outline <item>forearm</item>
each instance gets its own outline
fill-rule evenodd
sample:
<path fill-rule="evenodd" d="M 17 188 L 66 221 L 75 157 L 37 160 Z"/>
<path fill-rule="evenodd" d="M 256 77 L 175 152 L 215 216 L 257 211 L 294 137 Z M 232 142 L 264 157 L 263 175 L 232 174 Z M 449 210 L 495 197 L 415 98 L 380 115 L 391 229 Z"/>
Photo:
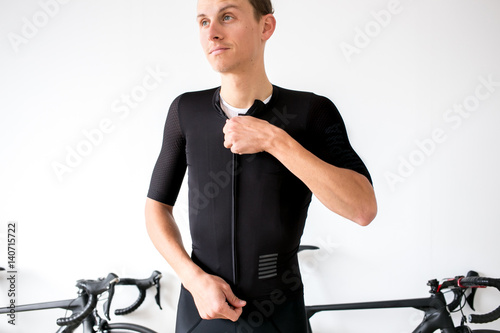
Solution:
<path fill-rule="evenodd" d="M 145 211 L 147 231 L 154 245 L 172 267 L 179 277 L 186 289 L 189 290 L 193 297 L 200 316 L 204 319 L 228 319 L 234 321 L 238 319 L 242 312 L 242 308 L 246 303 L 235 296 L 230 287 L 223 279 L 206 273 L 198 266 L 193 262 L 184 248 L 180 232 L 175 221 L 172 213 L 173 207 L 158 202 L 148 198 Z"/>
<path fill-rule="evenodd" d="M 186 251 L 183 245 L 181 234 L 173 216 L 173 207 L 166 205 L 151 199 L 147 198 L 145 212 L 147 232 L 154 245 L 160 253 L 174 270 L 183 284 L 190 284 L 193 278 L 198 275 L 203 274 L 203 272 L 191 259 L 189 255 Z"/>
<path fill-rule="evenodd" d="M 276 158 L 307 186 L 313 193 L 327 208 L 336 213 L 361 225 L 368 225 L 375 217 L 377 210 L 375 195 L 372 186 L 366 177 L 354 171 L 336 167 L 323 161 L 307 150 L 283 130 L 273 126 L 271 130 L 271 138 L 265 150 Z"/>

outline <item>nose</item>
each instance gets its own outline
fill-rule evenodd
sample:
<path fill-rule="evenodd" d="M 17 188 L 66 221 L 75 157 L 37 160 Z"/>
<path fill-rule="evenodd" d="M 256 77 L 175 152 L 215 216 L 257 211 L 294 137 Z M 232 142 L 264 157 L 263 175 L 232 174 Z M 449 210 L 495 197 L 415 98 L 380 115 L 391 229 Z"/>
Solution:
<path fill-rule="evenodd" d="M 217 22 L 212 22 L 209 27 L 208 30 L 208 38 L 210 41 L 215 40 L 221 40 L 224 38 L 223 35 L 221 27 Z"/>

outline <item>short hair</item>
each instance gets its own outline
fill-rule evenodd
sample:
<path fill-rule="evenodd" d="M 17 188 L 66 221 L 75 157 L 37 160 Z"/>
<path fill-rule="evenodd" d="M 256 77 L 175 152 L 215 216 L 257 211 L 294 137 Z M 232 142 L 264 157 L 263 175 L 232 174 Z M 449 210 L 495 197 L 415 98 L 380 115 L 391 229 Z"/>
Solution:
<path fill-rule="evenodd" d="M 249 0 L 250 3 L 254 9 L 254 13 L 256 20 L 260 20 L 262 17 L 268 14 L 273 14 L 274 10 L 272 5 L 271 0 Z"/>

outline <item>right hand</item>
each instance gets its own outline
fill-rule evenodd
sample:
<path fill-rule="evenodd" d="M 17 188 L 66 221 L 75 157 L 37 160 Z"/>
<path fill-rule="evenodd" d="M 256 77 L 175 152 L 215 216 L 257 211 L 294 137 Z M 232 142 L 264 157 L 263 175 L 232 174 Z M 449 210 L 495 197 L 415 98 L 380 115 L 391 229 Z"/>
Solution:
<path fill-rule="evenodd" d="M 185 285 L 192 295 L 200 316 L 201 318 L 206 320 L 219 319 L 227 319 L 234 322 L 238 320 L 241 315 L 246 302 L 235 296 L 230 287 L 222 278 L 204 273 L 199 277 L 195 278 L 189 285 Z"/>

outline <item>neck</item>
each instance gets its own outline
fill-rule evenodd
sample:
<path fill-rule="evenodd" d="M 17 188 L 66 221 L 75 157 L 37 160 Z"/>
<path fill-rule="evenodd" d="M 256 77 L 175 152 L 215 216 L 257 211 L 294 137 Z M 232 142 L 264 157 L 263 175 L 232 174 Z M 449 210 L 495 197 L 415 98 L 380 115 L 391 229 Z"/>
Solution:
<path fill-rule="evenodd" d="M 221 96 L 230 105 L 237 108 L 250 108 L 256 99 L 264 100 L 272 94 L 273 87 L 266 74 L 263 68 L 260 70 L 252 70 L 241 73 L 223 73 L 221 76 Z"/>

